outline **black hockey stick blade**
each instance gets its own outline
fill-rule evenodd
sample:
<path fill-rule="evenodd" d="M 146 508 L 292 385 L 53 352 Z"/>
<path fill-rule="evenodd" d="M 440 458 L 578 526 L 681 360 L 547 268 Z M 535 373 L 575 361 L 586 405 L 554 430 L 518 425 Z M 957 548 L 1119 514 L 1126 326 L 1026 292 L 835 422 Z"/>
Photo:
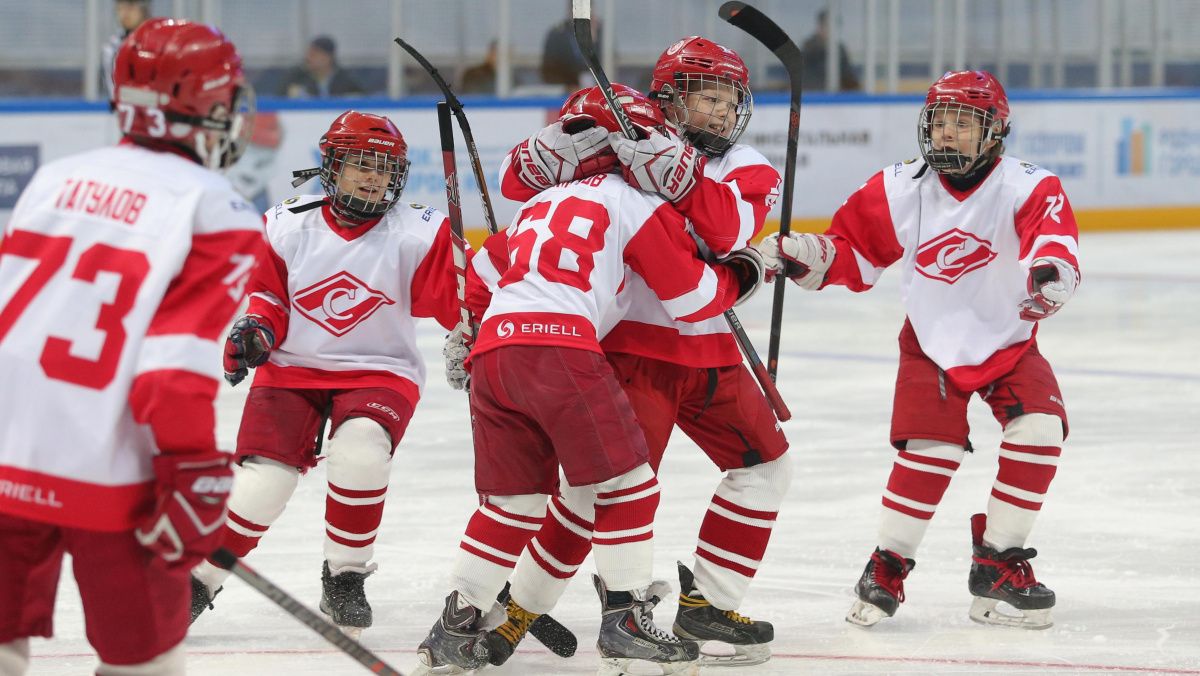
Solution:
<path fill-rule="evenodd" d="M 419 52 L 410 44 L 398 36 L 393 40 L 406 51 L 431 77 L 442 92 L 446 101 L 455 112 L 462 110 L 462 105 L 438 70 Z"/>
<path fill-rule="evenodd" d="M 772 20 L 756 8 L 736 0 L 730 0 L 722 5 L 718 11 L 719 17 L 754 37 L 776 55 L 784 64 L 794 91 L 799 93 L 801 81 L 803 56 L 800 49 L 790 37 Z"/>
<path fill-rule="evenodd" d="M 751 35 L 775 54 L 784 65 L 790 81 L 790 112 L 788 125 L 787 146 L 782 196 L 780 204 L 780 236 L 785 237 L 790 233 L 795 177 L 802 90 L 803 57 L 799 48 L 776 23 L 755 8 L 742 2 L 732 0 L 720 6 L 718 13 L 721 18 Z M 766 371 L 772 381 L 776 379 L 781 342 L 782 317 L 786 284 L 779 280 L 775 283 L 770 326 L 770 338 Z"/>
<path fill-rule="evenodd" d="M 775 23 L 754 7 L 739 1 L 731 0 L 722 4 L 718 11 L 719 17 L 753 35 L 773 52 L 789 40 L 788 36 Z"/>
<path fill-rule="evenodd" d="M 343 633 L 339 628 L 310 610 L 289 594 L 240 561 L 236 555 L 222 547 L 212 554 L 212 558 L 216 565 L 229 571 L 274 602 L 287 612 L 358 662 L 372 673 L 387 676 L 403 676 L 402 672 L 392 667 L 357 641 Z"/>
<path fill-rule="evenodd" d="M 618 103 L 609 81 L 599 61 L 592 36 L 591 25 L 591 0 L 572 0 L 572 12 L 574 36 L 586 65 L 600 88 L 608 105 L 626 137 L 632 139 L 637 139 L 638 135 L 623 109 Z"/>
<path fill-rule="evenodd" d="M 572 657 L 576 652 L 578 643 L 577 638 L 570 630 L 548 614 L 543 614 L 532 623 L 528 632 L 553 653 L 563 658 Z M 510 585 L 506 583 L 497 600 L 502 607 L 506 606 L 510 596 Z"/>
<path fill-rule="evenodd" d="M 445 103 L 449 106 L 457 121 L 467 147 L 472 166 L 473 174 L 479 189 L 484 216 L 489 234 L 495 234 L 498 230 L 484 172 L 472 131 L 461 103 L 449 85 L 436 68 L 410 44 L 398 36 L 393 40 L 412 57 L 430 76 L 442 92 Z"/>

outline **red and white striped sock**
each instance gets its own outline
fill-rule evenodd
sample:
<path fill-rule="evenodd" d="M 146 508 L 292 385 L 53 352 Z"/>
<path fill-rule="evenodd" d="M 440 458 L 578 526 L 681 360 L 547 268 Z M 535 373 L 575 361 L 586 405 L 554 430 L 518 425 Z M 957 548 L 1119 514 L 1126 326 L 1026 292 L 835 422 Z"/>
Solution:
<path fill-rule="evenodd" d="M 336 485 L 330 482 L 326 496 L 324 553 L 333 575 L 345 568 L 363 569 L 367 567 L 373 556 L 373 544 L 376 538 L 383 513 L 387 487 L 356 490 Z M 388 475 L 385 471 L 382 476 L 386 479 Z"/>
<path fill-rule="evenodd" d="M 246 457 L 235 471 L 234 481 L 228 502 L 228 513 L 220 535 L 221 545 L 242 558 L 255 548 L 270 526 L 282 513 L 298 482 L 299 470 L 276 461 L 256 456 Z M 192 574 L 203 582 L 211 591 L 221 586 L 230 573 L 206 560 L 193 569 Z"/>
<path fill-rule="evenodd" d="M 514 601 L 527 610 L 540 614 L 547 613 L 553 608 L 591 549 L 593 526 L 595 493 L 591 486 L 573 487 L 564 485 L 559 496 L 552 497 L 540 529 L 523 552 L 513 574 L 510 592 Z"/>
<path fill-rule="evenodd" d="M 765 553 L 779 508 L 790 485 L 792 472 L 790 455 L 785 455 L 775 460 L 748 468 L 730 470 L 717 488 L 701 526 L 695 556 L 695 584 L 700 593 L 714 606 L 723 610 L 736 610 L 740 605 Z M 686 595 L 693 590 L 680 590 Z"/>
<path fill-rule="evenodd" d="M 328 485 L 325 514 L 326 534 L 324 541 L 324 554 L 332 574 L 337 575 L 343 568 L 361 572 L 372 570 L 373 545 L 381 522 L 387 490 L 393 446 L 389 434 L 380 424 L 368 418 L 349 418 L 339 425 L 329 443 L 326 465 Z"/>
<path fill-rule="evenodd" d="M 905 558 L 913 558 L 929 524 L 965 452 L 964 447 L 938 441 L 926 440 L 908 440 L 905 450 L 898 453 L 882 499 L 883 508 L 880 519 L 878 541 L 879 547 L 895 552 Z"/>
<path fill-rule="evenodd" d="M 984 542 L 1000 551 L 1025 545 L 1052 481 L 1055 475 L 1063 441 L 1062 422 L 1057 416 L 1046 414 L 1026 414 L 1011 421 L 1005 430 L 999 454 L 999 468 L 989 501 L 987 525 L 983 536 Z"/>
<path fill-rule="evenodd" d="M 485 613 L 495 604 L 497 596 L 512 572 L 522 551 L 541 526 L 545 513 L 547 496 L 542 493 L 516 496 L 488 496 L 472 516 L 464 533 L 451 578 L 451 584 L 467 601 Z"/>
<path fill-rule="evenodd" d="M 607 589 L 614 591 L 628 591 L 648 586 L 653 580 L 653 522 L 660 498 L 660 489 L 653 472 L 648 464 L 642 464 L 626 473 L 594 486 L 596 492 L 594 530 L 592 543 L 597 570 Z"/>

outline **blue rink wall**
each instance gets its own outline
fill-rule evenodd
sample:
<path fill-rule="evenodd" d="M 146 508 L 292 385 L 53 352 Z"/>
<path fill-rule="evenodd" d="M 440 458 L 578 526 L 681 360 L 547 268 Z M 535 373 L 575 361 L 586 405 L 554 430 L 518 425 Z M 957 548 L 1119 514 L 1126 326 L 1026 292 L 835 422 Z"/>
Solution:
<path fill-rule="evenodd" d="M 1200 90 L 1125 91 L 1105 92 L 1069 90 L 1011 93 L 1013 133 L 1006 140 L 1008 155 L 1048 168 L 1060 176 L 1083 230 L 1122 230 L 1200 227 Z M 916 120 L 923 98 L 913 95 L 876 96 L 815 94 L 805 97 L 801 114 L 792 226 L 794 230 L 821 231 L 843 200 L 877 170 L 917 155 Z M 445 208 L 444 180 L 433 97 L 413 97 L 399 100 L 373 98 L 308 101 L 262 98 L 255 138 L 246 156 L 230 173 L 236 185 L 261 208 L 296 194 L 320 190 L 314 182 L 295 190 L 290 186 L 291 170 L 317 166 L 316 141 L 334 117 L 347 108 L 386 114 L 396 122 L 408 141 L 411 169 L 405 200 Z M 118 140 L 118 130 L 107 104 L 76 101 L 10 100 L 0 102 L 0 217 L 5 217 L 36 168 L 47 161 Z M 463 97 L 484 168 L 497 219 L 502 226 L 512 218 L 517 205 L 500 196 L 497 173 L 502 158 L 511 147 L 551 119 L 561 103 L 557 98 L 519 98 Z M 756 97 L 752 121 L 741 140 L 762 151 L 781 170 L 786 156 L 788 97 L 773 94 Z M 465 223 L 477 242 L 485 224 L 465 145 L 460 135 L 457 144 Z M 768 218 L 777 223 L 778 206 Z"/>

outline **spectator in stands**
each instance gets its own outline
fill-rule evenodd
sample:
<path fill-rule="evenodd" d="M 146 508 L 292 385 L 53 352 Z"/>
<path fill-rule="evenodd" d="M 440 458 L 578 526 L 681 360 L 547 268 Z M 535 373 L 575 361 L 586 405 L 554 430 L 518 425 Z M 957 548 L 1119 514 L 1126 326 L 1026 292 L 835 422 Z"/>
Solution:
<path fill-rule="evenodd" d="M 336 44 L 331 37 L 324 35 L 315 38 L 310 42 L 304 57 L 304 63 L 289 72 L 278 89 L 278 94 L 292 98 L 323 98 L 364 94 L 365 90 L 348 71 L 340 67 L 336 58 Z"/>
<path fill-rule="evenodd" d="M 110 101 L 114 99 L 113 77 L 112 73 L 115 55 L 120 46 L 131 32 L 150 18 L 150 0 L 116 0 L 114 10 L 120 29 L 110 37 L 103 47 L 102 56 L 102 80 L 105 86 L 107 96 Z"/>
<path fill-rule="evenodd" d="M 566 91 L 574 91 L 585 85 L 593 84 L 589 74 L 585 83 L 581 83 L 580 75 L 587 72 L 587 68 L 574 37 L 574 32 L 571 15 L 571 2 L 567 1 L 568 17 L 552 26 L 545 37 L 541 65 L 541 76 L 544 83 L 563 86 Z M 599 22 L 593 17 L 592 25 L 594 45 L 600 45 Z"/>
<path fill-rule="evenodd" d="M 823 7 L 816 16 L 817 22 L 816 30 L 805 41 L 802 47 L 803 63 L 803 85 L 806 90 L 827 90 L 827 86 L 828 10 Z M 860 89 L 860 85 L 844 43 L 838 42 L 839 81 L 836 90 L 849 91 Z"/>
<path fill-rule="evenodd" d="M 483 61 L 467 68 L 462 74 L 458 92 L 464 94 L 496 94 L 496 68 L 498 44 L 494 39 L 489 45 L 488 50 Z"/>

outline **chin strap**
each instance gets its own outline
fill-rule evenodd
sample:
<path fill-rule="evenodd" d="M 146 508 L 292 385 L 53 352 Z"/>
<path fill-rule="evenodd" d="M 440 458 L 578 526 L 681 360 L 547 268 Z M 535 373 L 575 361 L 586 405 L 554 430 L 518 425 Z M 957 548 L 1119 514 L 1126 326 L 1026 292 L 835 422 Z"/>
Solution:
<path fill-rule="evenodd" d="M 292 187 L 298 187 L 304 183 L 320 174 L 320 168 L 309 168 L 311 169 L 297 170 L 292 172 L 293 178 Z"/>

